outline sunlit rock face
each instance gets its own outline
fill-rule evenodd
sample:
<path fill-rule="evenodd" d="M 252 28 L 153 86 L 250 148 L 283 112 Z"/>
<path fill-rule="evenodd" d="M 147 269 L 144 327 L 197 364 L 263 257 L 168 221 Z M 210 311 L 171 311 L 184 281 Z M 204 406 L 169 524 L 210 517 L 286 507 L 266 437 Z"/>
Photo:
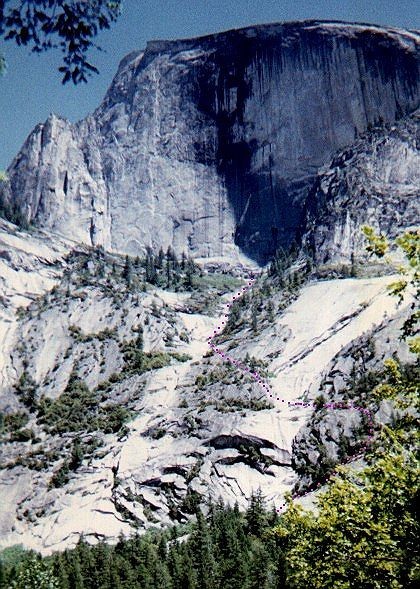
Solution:
<path fill-rule="evenodd" d="M 404 230 L 418 224 L 420 188 L 420 110 L 395 124 L 384 125 L 367 133 L 348 148 L 336 154 L 328 164 L 320 169 L 316 180 L 306 201 L 306 211 L 301 240 L 304 249 L 311 253 L 317 265 L 346 263 L 350 260 L 366 257 L 366 243 L 361 227 L 368 224 L 392 239 Z"/>
<path fill-rule="evenodd" d="M 335 151 L 350 144 L 372 124 L 392 122 L 417 108 L 419 83 L 417 55 L 419 35 L 413 32 L 365 25 L 310 21 L 251 27 L 192 40 L 150 42 L 145 51 L 132 53 L 124 59 L 102 103 L 93 114 L 75 125 L 55 116 L 35 128 L 9 168 L 10 184 L 4 196 L 17 202 L 28 219 L 40 227 L 51 229 L 72 239 L 135 255 L 147 246 L 167 246 L 199 256 L 230 256 L 239 250 L 263 263 L 278 245 L 289 246 L 301 224 L 303 203 L 319 167 L 327 162 Z"/>

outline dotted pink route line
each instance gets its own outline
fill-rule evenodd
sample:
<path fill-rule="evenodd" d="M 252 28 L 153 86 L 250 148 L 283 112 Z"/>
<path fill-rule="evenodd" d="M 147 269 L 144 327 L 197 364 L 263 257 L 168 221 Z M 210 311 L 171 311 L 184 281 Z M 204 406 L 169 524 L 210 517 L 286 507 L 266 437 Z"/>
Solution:
<path fill-rule="evenodd" d="M 286 404 L 287 406 L 316 407 L 316 403 L 312 402 L 292 402 L 275 395 L 274 392 L 258 371 L 252 371 L 247 365 L 231 356 L 219 348 L 212 340 L 223 331 L 227 323 L 229 316 L 229 310 L 236 301 L 251 289 L 256 279 L 251 276 L 248 280 L 247 284 L 237 293 L 232 298 L 232 302 L 226 304 L 226 311 L 222 314 L 220 323 L 213 331 L 213 335 L 207 336 L 208 344 L 212 350 L 220 356 L 224 361 L 228 362 L 246 374 L 250 375 L 262 388 L 264 392 L 268 397 Z M 369 409 L 351 403 L 334 403 L 332 402 L 323 404 L 323 408 L 336 409 L 352 409 L 357 410 L 366 415 L 369 422 L 367 438 L 356 455 L 350 457 L 344 461 L 344 465 L 361 457 L 372 442 L 374 430 L 374 424 L 372 415 Z M 313 492 L 326 483 L 334 476 L 335 472 L 334 470 L 327 479 L 316 484 L 315 488 L 303 493 L 296 493 L 292 495 L 292 499 L 301 498 Z M 287 505 L 285 500 L 276 510 L 279 512 Z"/>

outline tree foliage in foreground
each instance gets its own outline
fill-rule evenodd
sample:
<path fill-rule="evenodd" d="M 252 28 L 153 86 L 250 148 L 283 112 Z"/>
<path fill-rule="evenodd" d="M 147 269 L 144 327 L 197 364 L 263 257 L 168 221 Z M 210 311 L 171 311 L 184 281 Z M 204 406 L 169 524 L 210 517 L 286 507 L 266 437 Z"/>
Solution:
<path fill-rule="evenodd" d="M 25 565 L 17 573 L 15 579 L 11 582 L 10 589 L 60 589 L 59 580 L 55 575 L 50 564 L 44 560 L 35 557 L 28 560 Z"/>
<path fill-rule="evenodd" d="M 413 296 L 413 301 L 411 305 L 412 311 L 402 327 L 401 339 L 408 339 L 408 344 L 411 351 L 416 354 L 420 354 L 420 338 L 418 335 L 418 323 L 420 319 L 420 311 L 418 307 L 420 298 L 420 229 L 414 229 L 406 231 L 396 238 L 394 244 L 399 252 L 404 257 L 405 262 L 396 268 L 401 278 L 388 286 L 391 295 L 397 297 L 400 302 L 402 302 L 407 292 L 411 292 Z M 380 234 L 376 234 L 372 227 L 368 226 L 364 226 L 362 230 L 368 242 L 367 251 L 371 254 L 383 259 L 393 266 L 392 260 L 387 255 L 390 249 L 390 244 L 384 235 Z"/>
<path fill-rule="evenodd" d="M 87 78 L 93 73 L 98 73 L 97 69 L 87 58 L 88 51 L 93 47 L 100 48 L 94 43 L 94 39 L 101 30 L 107 29 L 119 17 L 121 6 L 121 0 L 38 0 L 34 1 L 21 0 L 17 2 L 8 0 L 0 0 L 0 35 L 6 40 L 13 40 L 18 45 L 30 46 L 33 52 L 39 53 L 54 48 L 59 48 L 64 55 L 62 64 L 58 70 L 63 74 L 62 83 L 71 81 L 75 84 L 82 82 L 87 82 Z M 5 65 L 4 58 L 0 56 L 0 72 L 4 70 Z"/>
<path fill-rule="evenodd" d="M 317 499 L 317 512 L 305 510 L 291 502 L 276 531 L 283 542 L 282 547 L 285 553 L 288 588 L 299 589 L 412 589 L 420 584 L 419 548 L 420 544 L 419 521 L 416 507 L 420 502 L 420 477 L 419 458 L 414 449 L 419 447 L 419 383 L 415 370 L 402 370 L 395 358 L 385 360 L 385 379 L 373 387 L 371 394 L 372 405 L 387 398 L 401 412 L 393 428 L 384 426 L 367 456 L 368 466 L 361 471 L 340 467 L 322 495 Z M 389 285 L 390 294 L 402 301 L 407 291 L 411 290 L 414 296 L 409 317 L 403 325 L 401 338 L 408 341 L 410 350 L 417 355 L 419 351 L 419 339 L 416 335 L 415 326 L 420 316 L 416 305 L 419 295 L 420 259 L 420 233 L 412 230 L 397 238 L 396 245 L 404 255 L 406 262 L 398 269 L 402 279 Z M 390 246 L 383 235 L 376 235 L 372 228 L 366 226 L 363 230 L 368 240 L 368 252 L 384 258 Z"/>
<path fill-rule="evenodd" d="M 387 451 L 362 472 L 357 473 L 341 468 L 318 501 L 319 514 L 304 510 L 298 506 L 291 504 L 276 531 L 283 540 L 283 546 L 286 554 L 288 586 L 293 588 L 324 589 L 410 589 L 418 586 L 420 575 L 418 548 L 420 538 L 415 506 L 419 498 L 419 475 L 418 462 L 411 453 L 396 440 L 383 440 L 388 443 Z"/>

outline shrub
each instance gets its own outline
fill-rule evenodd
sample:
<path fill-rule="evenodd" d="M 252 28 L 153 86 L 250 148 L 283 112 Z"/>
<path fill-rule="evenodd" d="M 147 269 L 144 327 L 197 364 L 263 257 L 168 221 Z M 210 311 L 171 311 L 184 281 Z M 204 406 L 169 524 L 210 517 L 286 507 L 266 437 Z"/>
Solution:
<path fill-rule="evenodd" d="M 192 359 L 192 357 L 186 353 L 170 352 L 169 355 L 180 362 L 185 362 Z"/>
<path fill-rule="evenodd" d="M 24 426 L 28 422 L 29 418 L 27 413 L 20 411 L 19 412 L 7 414 L 0 414 L 0 431 L 7 432 L 7 433 L 11 432 L 16 431 Z"/>
<path fill-rule="evenodd" d="M 11 441 L 27 441 L 34 438 L 33 430 L 22 429 L 27 423 L 29 419 L 28 415 L 24 412 L 15 412 L 17 413 L 4 414 L 0 412 L 0 438 L 4 438 L 5 436 L 9 435 Z"/>
<path fill-rule="evenodd" d="M 11 433 L 10 441 L 14 441 L 21 442 L 26 442 L 31 440 L 34 439 L 35 435 L 32 429 L 30 429 L 24 428 Z"/>
<path fill-rule="evenodd" d="M 193 490 L 188 489 L 188 490 L 180 505 L 180 510 L 185 513 L 190 514 L 195 514 L 198 508 L 202 501 L 201 495 L 197 492 Z"/>
<path fill-rule="evenodd" d="M 69 474 L 70 470 L 68 461 L 64 461 L 61 467 L 55 472 L 50 480 L 49 485 L 50 488 L 58 488 L 64 486 L 69 480 Z"/>
<path fill-rule="evenodd" d="M 123 427 L 124 423 L 128 420 L 130 416 L 130 412 L 125 408 L 119 405 L 108 405 L 103 408 L 99 420 L 99 428 L 106 434 L 119 432 Z"/>
<path fill-rule="evenodd" d="M 97 400 L 94 394 L 90 392 L 86 384 L 80 379 L 71 376 L 65 392 L 57 399 L 53 400 L 43 397 L 40 402 L 39 407 L 39 415 L 42 423 L 46 425 L 51 433 L 62 433 L 72 431 L 94 431 L 97 427 L 97 422 L 94 417 L 96 412 Z"/>
<path fill-rule="evenodd" d="M 35 382 L 25 369 L 25 371 L 21 375 L 18 382 L 15 386 L 16 393 L 19 397 L 23 404 L 27 407 L 32 411 L 35 409 L 37 402 L 37 386 Z"/>
<path fill-rule="evenodd" d="M 20 209 L 18 203 L 14 202 L 7 202 L 0 192 L 0 217 L 1 217 L 14 224 L 26 231 L 30 226 L 25 216 Z"/>
<path fill-rule="evenodd" d="M 92 432 L 98 430 L 107 433 L 117 433 L 130 416 L 130 412 L 121 406 L 113 404 L 102 407 L 98 405 L 97 395 L 89 390 L 86 384 L 76 376 L 71 375 L 65 391 L 58 399 L 53 400 L 42 397 L 39 407 L 39 415 L 41 423 L 45 424 L 51 433 L 62 433 L 76 431 Z"/>

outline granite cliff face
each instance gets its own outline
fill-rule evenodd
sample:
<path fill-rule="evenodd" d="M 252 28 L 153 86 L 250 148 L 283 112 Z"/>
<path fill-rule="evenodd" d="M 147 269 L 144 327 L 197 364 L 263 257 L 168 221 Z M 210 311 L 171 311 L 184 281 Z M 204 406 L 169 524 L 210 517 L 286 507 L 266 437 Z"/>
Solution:
<path fill-rule="evenodd" d="M 259 262 L 265 261 L 278 245 L 288 246 L 299 232 L 305 198 L 320 166 L 324 165 L 337 150 L 354 142 L 368 127 L 382 122 L 391 123 L 417 108 L 419 84 L 417 53 L 419 38 L 418 33 L 366 25 L 311 21 L 253 27 L 191 40 L 150 42 L 144 52 L 135 52 L 125 57 L 99 109 L 76 125 L 53 115 L 34 130 L 9 168 L 10 183 L 2 196 L 18 204 L 25 217 L 39 227 L 47 228 L 86 244 L 103 245 L 106 249 L 136 254 L 147 246 L 171 246 L 177 251 L 188 251 L 195 256 L 233 256 L 238 249 Z"/>
<path fill-rule="evenodd" d="M 306 202 L 306 216 L 302 231 L 302 245 L 310 253 L 317 265 L 335 265 L 366 257 L 365 240 L 361 230 L 361 225 L 368 224 L 392 239 L 406 228 L 417 226 L 419 215 L 420 179 L 420 110 L 395 124 L 377 128 L 367 133 L 348 148 L 336 154 L 330 162 L 319 170 L 317 178 Z"/>

